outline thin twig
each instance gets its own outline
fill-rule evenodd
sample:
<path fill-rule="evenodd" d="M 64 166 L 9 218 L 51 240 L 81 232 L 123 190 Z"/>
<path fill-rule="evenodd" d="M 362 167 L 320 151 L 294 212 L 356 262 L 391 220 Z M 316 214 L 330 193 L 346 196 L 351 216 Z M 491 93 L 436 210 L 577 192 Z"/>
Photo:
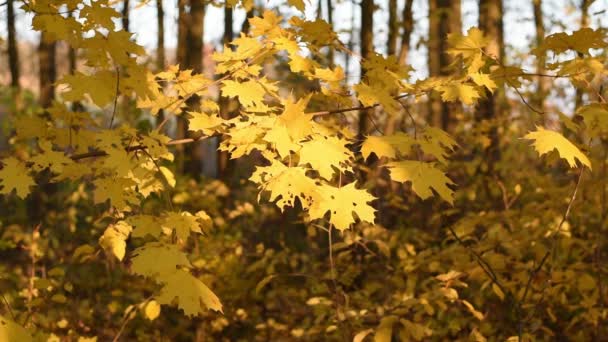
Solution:
<path fill-rule="evenodd" d="M 478 264 L 490 279 L 494 283 L 500 288 L 503 293 L 508 293 L 506 289 L 499 280 L 497 276 L 492 268 L 488 262 L 478 253 L 464 242 L 456 233 L 453 228 L 448 226 L 448 229 L 456 240 L 462 246 L 474 256 L 476 261 Z"/>
<path fill-rule="evenodd" d="M 113 124 L 117 108 L 117 104 L 119 95 L 119 86 L 120 74 L 120 70 L 117 66 L 116 69 L 116 83 L 115 96 L 113 105 L 113 109 L 111 119 L 109 125 L 109 129 L 112 129 Z"/>
<path fill-rule="evenodd" d="M 11 316 L 13 321 L 17 320 L 8 301 L 2 292 L 2 294 L 1 294 L 0 295 L 4 302 L 7 309 L 7 310 Z"/>

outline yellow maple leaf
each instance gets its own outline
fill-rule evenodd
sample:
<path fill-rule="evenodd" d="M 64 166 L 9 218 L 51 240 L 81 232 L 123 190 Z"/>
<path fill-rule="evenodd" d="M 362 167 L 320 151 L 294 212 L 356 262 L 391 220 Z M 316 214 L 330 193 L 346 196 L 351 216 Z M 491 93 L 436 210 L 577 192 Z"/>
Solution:
<path fill-rule="evenodd" d="M 119 221 L 115 224 L 108 226 L 99 240 L 99 244 L 108 252 L 113 254 L 118 260 L 122 261 L 125 255 L 126 251 L 126 242 L 133 228 L 127 222 L 123 221 Z"/>
<path fill-rule="evenodd" d="M 393 181 L 402 182 L 411 182 L 413 191 L 423 200 L 433 195 L 432 189 L 436 191 L 442 199 L 453 205 L 453 190 L 446 186 L 454 184 L 442 171 L 436 168 L 433 164 L 419 161 L 401 161 L 399 162 L 391 162 L 386 165 L 390 172 L 390 176 Z"/>
<path fill-rule="evenodd" d="M 541 127 L 537 126 L 537 130 L 529 133 L 523 138 L 525 139 L 534 140 L 533 145 L 536 151 L 541 155 L 545 154 L 554 150 L 557 150 L 561 158 L 566 159 L 571 168 L 577 167 L 576 161 L 577 159 L 585 166 L 591 169 L 591 163 L 587 156 L 582 153 L 575 145 L 558 132 L 547 130 Z"/>
<path fill-rule="evenodd" d="M 185 241 L 189 236 L 191 232 L 202 234 L 204 229 L 210 227 L 211 222 L 208 220 L 203 220 L 200 215 L 193 215 L 188 212 L 170 212 L 165 214 L 163 222 L 161 227 L 170 231 L 174 230 L 176 235 L 180 240 Z"/>
<path fill-rule="evenodd" d="M 497 87 L 496 83 L 491 79 L 489 74 L 485 74 L 477 72 L 473 73 L 469 74 L 469 75 L 475 84 L 486 87 L 490 92 L 493 92 Z"/>
<path fill-rule="evenodd" d="M 466 36 L 459 33 L 452 33 L 448 35 L 447 41 L 450 47 L 447 53 L 454 55 L 461 55 L 465 58 L 470 58 L 476 55 L 481 54 L 481 50 L 488 44 L 489 40 L 484 35 L 482 31 L 475 27 L 473 27 L 468 30 Z"/>
<path fill-rule="evenodd" d="M 178 270 L 168 275 L 162 276 L 161 282 L 165 284 L 161 290 L 159 295 L 156 299 L 161 304 L 171 304 L 177 297 L 177 306 L 184 311 L 184 314 L 188 316 L 195 316 L 202 313 L 201 304 L 210 309 L 217 311 L 222 312 L 222 305 L 218 297 L 201 281 L 193 276 L 189 272 L 182 270 Z"/>
<path fill-rule="evenodd" d="M 247 108 L 248 107 L 264 106 L 263 102 L 266 91 L 262 85 L 258 81 L 251 80 L 240 82 L 232 80 L 227 80 L 222 82 L 223 85 L 221 89 L 222 95 L 226 97 L 237 98 L 243 107 Z"/>
<path fill-rule="evenodd" d="M 300 12 L 304 12 L 305 8 L 305 4 L 303 0 L 288 0 L 288 4 L 294 7 L 300 11 Z"/>
<path fill-rule="evenodd" d="M 162 231 L 159 220 L 156 216 L 150 215 L 145 215 L 141 214 L 128 217 L 126 220 L 133 228 L 132 237 L 145 237 L 146 235 L 150 235 L 157 238 L 160 236 Z"/>
<path fill-rule="evenodd" d="M 273 148 L 275 148 L 281 158 L 289 157 L 291 151 L 296 152 L 300 149 L 300 145 L 299 145 L 293 141 L 287 129 L 284 125 L 279 125 L 274 128 L 269 130 L 268 130 L 263 139 L 271 144 Z"/>
<path fill-rule="evenodd" d="M 343 171 L 347 169 L 347 162 L 353 157 L 352 152 L 345 146 L 349 141 L 335 137 L 331 137 L 315 136 L 312 140 L 301 143 L 302 147 L 299 153 L 300 157 L 299 164 L 304 165 L 309 164 L 314 170 L 318 171 L 320 176 L 327 180 L 331 180 L 334 173 L 334 167 L 338 170 Z"/>
<path fill-rule="evenodd" d="M 367 203 L 377 199 L 364 189 L 357 189 L 354 182 L 341 187 L 335 187 L 328 185 L 321 185 L 318 191 L 321 197 L 309 208 L 309 215 L 311 219 L 322 219 L 329 210 L 330 214 L 330 221 L 337 229 L 342 230 L 348 229 L 355 222 L 354 213 L 362 221 L 368 222 L 373 224 L 375 217 L 375 209 Z"/>
<path fill-rule="evenodd" d="M 134 273 L 146 277 L 153 277 L 169 275 L 174 272 L 180 267 L 192 267 L 186 255 L 179 249 L 177 244 L 167 244 L 159 242 L 149 242 L 144 245 L 134 250 L 131 260 L 131 268 Z"/>
<path fill-rule="evenodd" d="M 139 203 L 139 200 L 133 187 L 137 184 L 132 180 L 127 178 L 109 178 L 98 178 L 92 183 L 95 185 L 94 198 L 95 203 L 103 203 L 107 200 L 110 200 L 111 205 L 120 211 L 131 211 L 130 205 Z"/>
<path fill-rule="evenodd" d="M 25 164 L 13 157 L 10 157 L 2 160 L 3 167 L 0 170 L 0 185 L 2 185 L 2 189 L 0 189 L 0 194 L 9 194 L 14 190 L 19 198 L 25 198 L 30 192 L 30 187 L 36 184 L 33 179 L 29 174 L 29 170 L 26 168 Z"/>
<path fill-rule="evenodd" d="M 447 157 L 454 149 L 457 145 L 456 141 L 446 132 L 436 127 L 429 126 L 425 128 L 423 132 L 416 141 L 424 153 L 431 155 L 437 159 L 440 163 L 445 164 L 447 163 Z"/>
<path fill-rule="evenodd" d="M 474 104 L 476 99 L 480 97 L 479 93 L 477 91 L 473 86 L 458 82 L 450 82 L 450 83 L 437 87 L 437 91 L 441 93 L 442 100 L 444 101 L 453 102 L 459 100 L 463 103 L 469 105 Z"/>
<path fill-rule="evenodd" d="M 225 121 L 216 114 L 211 115 L 199 112 L 187 112 L 190 116 L 188 119 L 188 131 L 202 131 L 204 134 L 209 136 L 215 134 Z"/>
<path fill-rule="evenodd" d="M 399 132 L 395 134 L 384 136 L 368 136 L 362 145 L 361 150 L 362 156 L 366 159 L 373 153 L 379 158 L 385 157 L 391 159 L 396 157 L 398 152 L 403 154 L 409 151 L 415 142 L 409 135 Z"/>
<path fill-rule="evenodd" d="M 306 176 L 306 169 L 298 166 L 292 167 L 288 167 L 279 161 L 274 160 L 270 166 L 261 167 L 257 167 L 255 171 L 250 178 L 250 180 L 260 185 L 261 190 L 270 192 L 270 202 L 276 202 L 276 205 L 282 210 L 286 207 L 294 207 L 296 198 L 299 198 L 302 207 L 306 209 L 310 207 L 318 196 L 317 187 L 313 179 Z"/>
<path fill-rule="evenodd" d="M 20 341 L 27 342 L 34 341 L 28 330 L 13 321 L 2 316 L 0 316 L 0 340 L 5 341 Z"/>
<path fill-rule="evenodd" d="M 284 106 L 283 112 L 278 118 L 277 122 L 286 127 L 289 134 L 294 142 L 298 142 L 313 133 L 314 129 L 313 117 L 304 113 L 311 96 L 306 96 L 308 97 L 301 98 L 295 102 L 290 99 L 283 100 L 282 103 Z"/>

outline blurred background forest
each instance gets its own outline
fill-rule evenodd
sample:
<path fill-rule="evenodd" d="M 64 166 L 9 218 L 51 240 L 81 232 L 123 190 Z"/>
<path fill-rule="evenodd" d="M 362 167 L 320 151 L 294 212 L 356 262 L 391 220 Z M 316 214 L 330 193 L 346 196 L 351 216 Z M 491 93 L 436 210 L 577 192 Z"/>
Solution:
<path fill-rule="evenodd" d="M 211 311 L 189 319 L 176 308 L 163 305 L 160 317 L 133 306 L 152 296 L 155 287 L 128 272 L 129 264 L 108 257 L 96 242 L 107 227 L 106 208 L 93 204 L 86 183 L 44 183 L 24 201 L 5 196 L 0 199 L 0 291 L 3 295 L 0 313 L 45 334 L 38 335 L 70 341 L 96 336 L 98 341 L 240 341 L 423 340 L 503 340 L 602 341 L 608 339 L 606 192 L 608 144 L 602 133 L 581 148 L 591 159 L 593 173 L 571 168 L 552 155 L 542 160 L 522 137 L 537 125 L 561 131 L 571 140 L 588 142 L 579 109 L 595 101 L 604 105 L 608 49 L 598 48 L 585 55 L 576 52 L 531 54 L 549 35 L 588 27 L 602 32 L 608 21 L 607 0 L 359 0 L 314 0 L 306 3 L 305 18 L 322 19 L 332 25 L 344 47 L 353 55 L 331 47 L 309 57 L 324 66 L 342 66 L 346 85 L 359 83 L 362 73 L 359 57 L 368 58 L 375 52 L 394 57 L 399 65 L 411 67 L 408 82 L 454 75 L 457 62 L 448 52 L 447 36 L 478 27 L 489 37 L 488 52 L 500 65 L 515 66 L 527 72 L 519 84 L 505 84 L 475 105 L 443 102 L 438 94 L 409 99 L 397 115 L 386 115 L 379 107 L 369 111 L 370 120 L 361 120 L 357 112 L 342 115 L 353 136 L 384 135 L 405 131 L 416 135 L 416 123 L 442 128 L 458 143 L 446 170 L 456 185 L 453 205 L 432 198 L 421 200 L 408 185 L 392 182 L 376 161 L 366 162 L 354 177 L 379 200 L 372 202 L 377 211 L 375 225 L 363 222 L 329 238 L 324 228 L 303 219 L 300 208 L 281 209 L 258 198 L 259 189 L 248 180 L 261 156 L 255 153 L 235 161 L 216 149 L 222 138 L 215 137 L 173 147 L 176 184 L 168 193 L 172 205 L 193 212 L 204 210 L 213 220 L 213 227 L 187 245 L 196 274 L 222 299 L 224 314 Z M 299 12 L 284 1 L 254 1 L 249 9 L 226 7 L 223 2 L 189 0 L 111 1 L 122 17 L 116 19 L 116 26 L 134 34 L 133 39 L 147 50 L 138 60 L 157 73 L 174 64 L 214 78 L 216 65 L 212 55 L 234 39 L 251 31 L 250 19 L 272 9 L 287 19 Z M 10 156 L 14 127 L 8 117 L 42 112 L 62 96 L 56 81 L 87 67 L 77 49 L 64 42 L 49 42 L 31 27 L 32 14 L 23 10 L 21 0 L 0 0 L 0 155 Z M 166 118 L 138 108 L 135 98 L 123 97 L 114 111 L 84 101 L 71 103 L 73 110 L 91 113 L 100 123 L 114 120 L 147 131 Z M 280 91 L 300 97 L 319 90 L 321 85 L 291 72 L 286 59 L 264 64 L 264 73 L 287 84 Z M 578 84 L 569 78 L 544 77 L 554 73 L 551 65 L 575 58 L 599 60 L 601 67 Z M 168 116 L 167 133 L 173 140 L 191 137 L 184 120 Z M 233 118 L 239 104 L 214 92 L 223 118 Z M 142 205 L 152 211 L 160 209 L 161 196 Z M 323 103 L 312 100 L 310 110 L 326 110 Z"/>

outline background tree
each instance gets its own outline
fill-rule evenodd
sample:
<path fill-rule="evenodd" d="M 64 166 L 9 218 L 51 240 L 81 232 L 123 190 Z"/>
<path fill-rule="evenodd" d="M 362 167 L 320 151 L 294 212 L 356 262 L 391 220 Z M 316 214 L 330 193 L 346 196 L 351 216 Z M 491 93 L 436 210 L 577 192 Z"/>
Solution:
<path fill-rule="evenodd" d="M 19 79 L 20 77 L 19 54 L 18 49 L 16 38 L 15 21 L 14 0 L 7 0 L 6 5 L 7 10 L 6 13 L 6 24 L 8 47 L 8 57 L 11 80 L 11 86 L 16 89 L 19 89 L 20 85 Z"/>
<path fill-rule="evenodd" d="M 460 1 L 432 0 L 429 3 L 429 30 L 428 57 L 429 75 L 432 77 L 445 76 L 451 73 L 448 68 L 453 61 L 447 53 L 447 38 L 450 33 L 459 33 L 461 30 L 461 10 Z M 458 105 L 444 102 L 436 95 L 429 100 L 429 110 L 431 121 L 435 125 L 447 131 L 451 130 L 450 128 L 454 113 L 457 109 Z"/>

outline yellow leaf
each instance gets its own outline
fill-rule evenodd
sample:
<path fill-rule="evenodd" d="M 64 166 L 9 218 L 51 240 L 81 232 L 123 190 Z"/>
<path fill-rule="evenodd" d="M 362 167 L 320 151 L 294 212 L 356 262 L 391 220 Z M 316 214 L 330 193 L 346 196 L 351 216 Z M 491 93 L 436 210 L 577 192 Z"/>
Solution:
<path fill-rule="evenodd" d="M 216 114 L 209 115 L 204 113 L 196 112 L 187 112 L 191 116 L 187 119 L 189 123 L 188 128 L 189 131 L 202 131 L 204 134 L 209 136 L 215 134 L 225 121 Z"/>
<path fill-rule="evenodd" d="M 180 251 L 178 246 L 174 244 L 165 244 L 158 242 L 149 242 L 133 251 L 133 256 L 131 259 L 131 268 L 134 273 L 140 275 L 147 277 L 154 277 L 167 275 L 173 273 L 180 267 L 192 267 L 184 253 Z"/>
<path fill-rule="evenodd" d="M 146 303 L 144 310 L 145 317 L 149 320 L 152 321 L 156 319 L 160 314 L 161 310 L 161 306 L 158 302 L 154 300 L 150 300 L 150 301 Z"/>
<path fill-rule="evenodd" d="M 576 161 L 577 159 L 585 166 L 591 169 L 591 162 L 578 148 L 558 132 L 547 130 L 537 126 L 537 130 L 529 133 L 523 138 L 525 139 L 534 140 L 533 145 L 536 151 L 541 155 L 545 154 L 554 150 L 557 150 L 561 158 L 566 159 L 571 168 L 577 167 Z"/>
<path fill-rule="evenodd" d="M 284 108 L 282 113 L 278 118 L 277 122 L 286 127 L 289 134 L 294 142 L 298 142 L 313 133 L 314 124 L 312 116 L 305 114 L 305 110 L 310 99 L 310 95 L 299 99 L 295 102 L 289 99 L 282 101 Z"/>
<path fill-rule="evenodd" d="M 502 300 L 504 301 L 505 297 L 505 295 L 503 291 L 501 289 L 497 284 L 493 282 L 492 285 L 492 289 L 495 294 Z"/>
<path fill-rule="evenodd" d="M 473 305 L 467 301 L 465 300 L 461 300 L 461 301 L 473 315 L 476 318 L 481 321 L 482 319 L 483 321 L 484 317 L 483 313 L 482 313 L 475 309 Z"/>
<path fill-rule="evenodd" d="M 453 33 L 449 34 L 447 40 L 450 47 L 447 52 L 454 55 L 461 55 L 465 58 L 469 58 L 481 53 L 481 50 L 488 44 L 489 40 L 484 35 L 482 31 L 477 28 L 473 27 L 468 30 L 467 35 L 463 35 L 459 33 Z"/>
<path fill-rule="evenodd" d="M 320 176 L 327 180 L 331 180 L 334 173 L 334 168 L 340 171 L 346 170 L 347 163 L 352 157 L 352 152 L 344 146 L 348 143 L 346 140 L 335 137 L 327 137 L 317 136 L 311 140 L 303 143 L 300 152 L 300 158 L 299 165 L 309 164 L 314 170 L 318 171 Z"/>
<path fill-rule="evenodd" d="M 154 237 L 159 237 L 162 231 L 159 220 L 156 216 L 148 215 L 135 215 L 127 218 L 126 221 L 134 228 L 132 232 L 132 237 L 144 237 L 149 234 Z"/>
<path fill-rule="evenodd" d="M 373 224 L 375 219 L 375 209 L 367 203 L 377 199 L 364 189 L 357 189 L 354 182 L 338 188 L 328 185 L 321 185 L 318 191 L 321 197 L 309 208 L 309 214 L 311 219 L 322 219 L 329 210 L 330 214 L 330 221 L 337 229 L 342 230 L 348 229 L 355 221 L 353 214 L 356 214 L 360 220 Z"/>
<path fill-rule="evenodd" d="M 100 237 L 99 242 L 102 247 L 107 251 L 111 252 L 118 260 L 122 261 L 125 255 L 126 249 L 126 242 L 133 228 L 125 221 L 120 221 L 115 224 L 110 225 L 104 232 L 104 234 Z"/>
<path fill-rule="evenodd" d="M 474 104 L 476 99 L 480 97 L 479 93 L 476 90 L 473 86 L 461 83 L 452 82 L 438 87 L 436 89 L 440 92 L 443 101 L 453 102 L 459 100 L 466 105 L 470 105 Z"/>
<path fill-rule="evenodd" d="M 162 175 L 165 179 L 169 185 L 169 186 L 174 187 L 175 187 L 176 181 L 175 177 L 172 171 L 167 168 L 168 167 L 160 166 L 159 169 Z"/>
<path fill-rule="evenodd" d="M 222 305 L 218 297 L 202 282 L 187 272 L 182 270 L 178 270 L 161 278 L 161 282 L 165 284 L 156 300 L 161 304 L 171 304 L 176 297 L 178 307 L 183 310 L 185 315 L 190 316 L 195 316 L 203 312 L 201 308 L 201 304 L 210 309 L 217 311 L 222 312 Z"/>
<path fill-rule="evenodd" d="M 469 75 L 475 84 L 486 87 L 490 92 L 493 92 L 497 87 L 496 83 L 491 79 L 489 74 L 485 74 L 477 72 L 475 73 L 469 74 Z"/>
<path fill-rule="evenodd" d="M 27 330 L 18 324 L 0 315 L 0 341 L 20 341 L 27 342 L 33 340 L 31 336 Z"/>
<path fill-rule="evenodd" d="M 288 4 L 294 7 L 299 10 L 299 11 L 304 12 L 305 8 L 305 4 L 303 0 L 288 0 Z"/>
<path fill-rule="evenodd" d="M 231 80 L 227 80 L 222 82 L 223 85 L 221 89 L 222 95 L 228 97 L 237 97 L 240 103 L 245 107 L 250 107 L 263 106 L 263 102 L 266 91 L 262 85 L 254 80 L 250 80 L 242 82 L 239 82 Z"/>
<path fill-rule="evenodd" d="M 137 204 L 139 200 L 133 187 L 136 184 L 133 180 L 125 178 L 98 178 L 93 182 L 95 186 L 94 197 L 95 203 L 103 203 L 107 200 L 110 200 L 111 205 L 115 207 L 117 210 L 124 211 L 130 211 L 130 204 Z"/>
<path fill-rule="evenodd" d="M 301 204 L 306 210 L 318 197 L 317 186 L 312 178 L 306 177 L 306 169 L 298 166 L 294 167 L 288 167 L 279 161 L 274 160 L 270 166 L 262 167 L 257 167 L 250 179 L 260 185 L 260 189 L 271 192 L 269 200 L 276 203 L 281 210 L 288 206 L 294 207 L 296 198 L 299 198 Z"/>
<path fill-rule="evenodd" d="M 429 126 L 425 128 L 423 132 L 416 141 L 416 142 L 425 154 L 429 154 L 435 157 L 441 164 L 446 164 L 448 155 L 452 152 L 457 145 L 456 141 L 446 132 L 436 127 Z"/>
<path fill-rule="evenodd" d="M 400 162 L 391 162 L 386 165 L 390 172 L 390 176 L 392 180 L 400 182 L 411 182 L 413 191 L 423 200 L 433 195 L 432 189 L 436 191 L 442 199 L 453 205 L 453 196 L 454 192 L 447 185 L 454 184 L 444 173 L 435 167 L 432 163 L 428 163 L 417 161 L 402 161 Z"/>
<path fill-rule="evenodd" d="M 2 185 L 2 189 L 0 189 L 0 194 L 9 194 L 14 190 L 19 198 L 25 198 L 30 192 L 30 187 L 36 184 L 33 179 L 28 173 L 29 172 L 25 165 L 15 158 L 13 156 L 2 160 L 3 166 L 0 172 L 0 185 Z"/>
<path fill-rule="evenodd" d="M 373 329 L 368 329 L 361 331 L 356 334 L 353 339 L 353 342 L 363 342 L 363 341 L 367 336 L 373 332 Z"/>
<path fill-rule="evenodd" d="M 373 153 L 379 158 L 386 157 L 391 159 L 396 157 L 398 152 L 402 154 L 408 153 L 415 141 L 409 135 L 399 132 L 393 135 L 383 136 L 368 136 L 362 145 L 361 150 L 362 156 L 366 159 Z"/>
<path fill-rule="evenodd" d="M 398 317 L 392 315 L 384 317 L 380 320 L 380 323 L 376 329 L 376 332 L 374 338 L 374 342 L 392 342 L 393 325 L 398 321 Z"/>
<path fill-rule="evenodd" d="M 289 134 L 288 129 L 283 125 L 279 125 L 267 131 L 267 132 L 263 139 L 271 144 L 277 151 L 280 157 L 283 158 L 290 156 L 290 151 L 296 152 L 300 149 L 300 145 L 296 144 L 294 142 Z"/>
<path fill-rule="evenodd" d="M 564 32 L 560 32 L 547 36 L 539 47 L 533 52 L 545 54 L 547 50 L 551 50 L 557 53 L 562 53 L 568 50 L 574 50 L 582 54 L 588 53 L 589 49 L 600 49 L 608 46 L 605 39 L 605 33 L 601 30 L 596 30 L 589 28 L 582 28 L 570 34 Z"/>

